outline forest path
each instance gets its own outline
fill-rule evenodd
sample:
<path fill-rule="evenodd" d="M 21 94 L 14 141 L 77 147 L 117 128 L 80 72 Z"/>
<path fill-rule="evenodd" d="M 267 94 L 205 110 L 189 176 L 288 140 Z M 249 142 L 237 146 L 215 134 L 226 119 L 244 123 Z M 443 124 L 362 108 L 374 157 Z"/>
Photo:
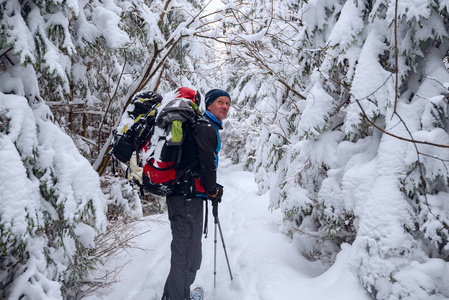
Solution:
<path fill-rule="evenodd" d="M 282 215 L 279 210 L 268 211 L 269 193 L 259 196 L 253 174 L 243 170 L 240 165 L 233 165 L 224 159 L 218 173 L 219 182 L 224 186 L 224 196 L 219 208 L 219 216 L 229 260 L 234 279 L 231 281 L 219 233 L 217 247 L 217 286 L 214 290 L 214 225 L 211 210 L 209 214 L 209 235 L 203 242 L 203 261 L 195 282 L 192 287 L 199 286 L 204 287 L 206 300 L 227 300 L 234 299 L 238 300 L 323 299 L 334 299 L 357 300 L 368 299 L 356 280 L 345 266 L 345 250 L 340 253 L 336 264 L 328 270 L 318 262 L 310 262 L 300 255 L 289 238 L 281 233 Z M 138 246 L 148 251 L 134 250 L 124 254 L 109 264 L 109 268 L 126 264 L 119 275 L 118 282 L 109 289 L 105 289 L 95 296 L 87 297 L 91 299 L 115 299 L 119 300 L 146 299 L 159 300 L 169 268 L 171 235 L 166 213 L 145 218 L 137 225 L 140 231 L 150 230 L 137 239 Z"/>

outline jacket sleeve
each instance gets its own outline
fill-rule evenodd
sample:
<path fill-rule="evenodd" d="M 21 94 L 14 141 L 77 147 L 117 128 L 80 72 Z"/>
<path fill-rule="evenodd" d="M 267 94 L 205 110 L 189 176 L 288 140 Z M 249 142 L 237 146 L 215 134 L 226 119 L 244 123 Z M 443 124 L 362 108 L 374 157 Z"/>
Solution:
<path fill-rule="evenodd" d="M 218 146 L 218 139 L 217 134 L 214 127 L 207 121 L 200 121 L 197 125 L 194 136 L 194 138 L 198 146 L 198 152 L 200 168 L 200 173 L 203 183 L 205 190 L 208 194 L 214 194 L 216 191 L 216 180 L 217 176 L 216 173 L 216 169 L 215 152 Z"/>

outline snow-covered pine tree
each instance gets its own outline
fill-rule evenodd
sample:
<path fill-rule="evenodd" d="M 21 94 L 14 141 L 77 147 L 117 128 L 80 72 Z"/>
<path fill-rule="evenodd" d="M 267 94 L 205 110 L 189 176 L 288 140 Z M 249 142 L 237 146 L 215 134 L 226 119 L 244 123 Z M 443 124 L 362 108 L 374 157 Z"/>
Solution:
<path fill-rule="evenodd" d="M 86 38 L 83 34 L 94 36 L 99 32 L 88 23 L 78 1 L 53 2 L 13 1 L 0 1 L 0 62 L 0 109 L 1 193 L 0 226 L 1 230 L 0 297 L 11 299 L 53 299 L 74 298 L 80 289 L 84 278 L 96 262 L 91 256 L 94 246 L 94 238 L 106 228 L 105 198 L 101 190 L 98 176 L 92 169 L 88 161 L 81 156 L 71 139 L 54 124 L 52 114 L 46 103 L 58 104 L 77 102 L 83 105 L 93 99 L 81 91 L 74 97 L 69 93 L 72 80 L 80 86 L 85 74 L 79 72 L 87 67 L 76 63 L 79 42 Z M 91 2 L 89 8 L 107 14 L 103 7 L 96 7 L 98 3 Z M 72 35 L 76 26 L 81 26 L 77 33 L 80 40 L 76 40 Z M 107 21 L 107 16 L 103 15 L 103 21 Z"/>
<path fill-rule="evenodd" d="M 126 92 L 126 88 L 132 81 L 133 67 L 128 62 L 122 50 L 131 42 L 128 34 L 122 29 L 121 16 L 123 9 L 120 1 L 109 1 L 105 3 L 97 1 L 2 1 L 0 10 L 1 18 L 1 60 L 8 70 L 16 66 L 30 64 L 34 67 L 38 80 L 40 96 L 49 104 L 57 121 L 76 142 L 79 148 L 87 157 L 92 158 L 98 150 L 97 143 L 99 132 L 104 129 L 103 124 L 110 124 L 110 112 L 114 110 L 114 104 L 119 107 L 117 99 Z"/>
<path fill-rule="evenodd" d="M 270 187 L 272 207 L 281 207 L 284 214 L 286 233 L 291 235 L 301 252 L 313 259 L 333 261 L 345 242 L 352 247 L 344 247 L 351 255 L 351 270 L 356 273 L 367 290 L 376 299 L 439 299 L 449 296 L 449 286 L 444 279 L 447 275 L 449 215 L 445 201 L 448 197 L 449 139 L 447 90 L 449 77 L 444 61 L 448 54 L 448 6 L 445 2 L 425 1 L 359 1 L 355 0 L 325 1 L 291 1 L 262 1 L 258 7 L 272 3 L 272 10 L 263 19 L 269 20 L 252 33 L 266 31 L 251 42 L 259 45 L 257 56 L 247 55 L 246 60 L 255 67 L 251 74 L 267 71 L 274 82 L 285 77 L 296 92 L 292 97 L 257 98 L 255 107 L 270 104 L 271 124 L 261 136 L 257 155 L 259 159 L 258 176 L 262 189 Z M 269 40 L 267 36 L 282 36 L 292 27 L 295 34 L 283 42 L 293 41 L 292 47 L 281 47 L 275 38 Z M 291 130 L 283 130 L 282 116 L 288 116 L 286 99 L 299 110 L 290 115 Z M 279 59 L 289 68 L 299 70 L 290 75 L 285 68 L 277 73 L 272 69 L 280 66 Z M 273 27 L 272 15 L 284 21 L 285 27 Z M 261 52 L 265 62 L 276 64 L 259 65 Z M 248 80 L 249 86 L 259 91 L 259 87 Z M 286 139 L 275 138 L 284 131 Z M 246 15 L 250 19 L 249 13 L 259 14 L 255 8 Z M 243 34 L 235 28 L 234 37 Z M 241 43 L 248 50 L 253 46 Z"/>
<path fill-rule="evenodd" d="M 1 74 L 2 90 L 0 94 L 0 232 L 1 238 L 0 249 L 1 253 L 0 266 L 0 298 L 5 299 L 64 299 L 75 298 L 83 283 L 83 279 L 97 263 L 91 254 L 95 246 L 94 238 L 106 228 L 105 207 L 105 198 L 101 190 L 98 175 L 91 167 L 89 163 L 78 151 L 73 141 L 56 126 L 49 117 L 51 113 L 47 105 L 41 101 L 30 101 L 31 105 L 24 96 L 30 97 L 37 94 L 37 79 L 30 76 L 34 71 L 32 67 L 25 68 L 17 66 L 14 75 Z M 16 95 L 2 93 L 8 89 L 17 91 Z"/>

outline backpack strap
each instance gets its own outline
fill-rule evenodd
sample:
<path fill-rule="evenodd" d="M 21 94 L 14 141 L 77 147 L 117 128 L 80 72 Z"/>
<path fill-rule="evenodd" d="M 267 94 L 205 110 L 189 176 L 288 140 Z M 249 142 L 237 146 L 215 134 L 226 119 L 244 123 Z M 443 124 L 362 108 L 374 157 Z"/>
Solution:
<path fill-rule="evenodd" d="M 188 171 L 193 167 L 195 166 L 195 162 L 190 163 L 188 166 L 187 166 L 181 170 L 177 171 L 175 177 L 175 182 L 178 182 L 180 178 L 181 179 L 186 173 L 187 175 L 187 171 Z"/>

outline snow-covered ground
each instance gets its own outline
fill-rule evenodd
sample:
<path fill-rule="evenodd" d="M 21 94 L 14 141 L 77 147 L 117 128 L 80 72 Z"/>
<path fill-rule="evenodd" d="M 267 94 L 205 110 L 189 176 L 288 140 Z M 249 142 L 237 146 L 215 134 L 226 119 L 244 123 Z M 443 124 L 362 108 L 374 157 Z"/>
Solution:
<path fill-rule="evenodd" d="M 220 221 L 234 279 L 231 282 L 221 241 L 218 235 L 217 254 L 217 287 L 214 289 L 214 226 L 212 212 L 209 213 L 209 235 L 203 242 L 203 262 L 193 286 L 204 287 L 206 299 L 222 300 L 258 300 L 310 299 L 317 300 L 330 299 L 359 300 L 370 299 L 347 266 L 349 250 L 343 250 L 337 257 L 336 263 L 329 269 L 318 262 L 310 262 L 301 256 L 288 238 L 281 233 L 282 217 L 280 211 L 268 211 L 268 193 L 261 196 L 257 194 L 257 187 L 252 173 L 244 171 L 240 165 L 232 165 L 229 161 L 223 160 L 219 172 L 219 182 L 224 185 L 225 194 L 219 209 Z M 134 250 L 121 256 L 116 260 L 109 263 L 109 267 L 125 265 L 118 278 L 118 282 L 111 288 L 101 290 L 99 294 L 88 296 L 89 300 L 100 299 L 117 300 L 140 299 L 160 299 L 164 284 L 169 268 L 171 234 L 166 213 L 145 218 L 137 227 L 143 231 L 150 230 L 137 239 L 138 246 L 148 251 Z"/>

